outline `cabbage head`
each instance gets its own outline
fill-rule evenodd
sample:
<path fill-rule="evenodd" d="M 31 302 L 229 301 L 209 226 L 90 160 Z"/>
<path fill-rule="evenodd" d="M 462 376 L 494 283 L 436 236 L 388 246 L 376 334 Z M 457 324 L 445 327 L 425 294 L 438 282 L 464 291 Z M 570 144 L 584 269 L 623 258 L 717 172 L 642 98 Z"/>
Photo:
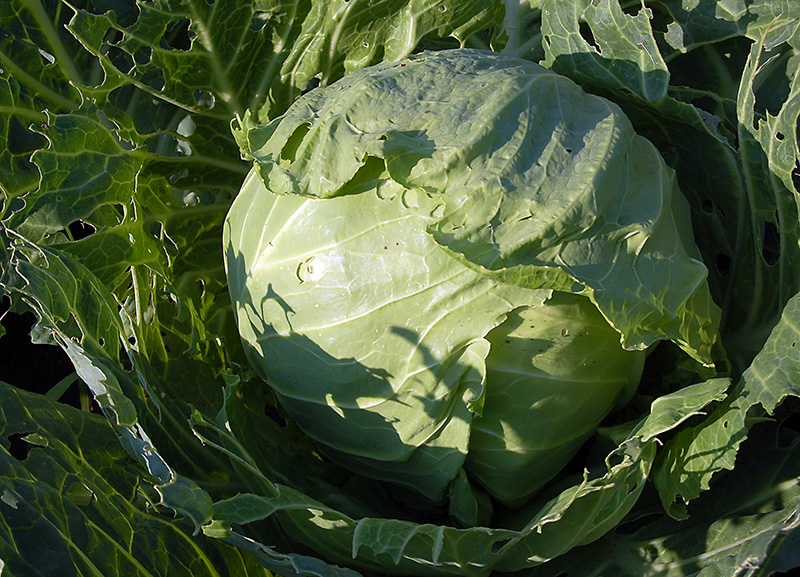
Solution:
<path fill-rule="evenodd" d="M 529 500 L 561 472 L 607 415 L 628 401 L 638 386 L 648 352 L 660 341 L 672 341 L 692 359 L 708 366 L 715 362 L 719 313 L 708 292 L 705 269 L 693 240 L 688 205 L 657 149 L 637 134 L 619 107 L 537 64 L 486 52 L 461 49 L 416 55 L 401 62 L 367 68 L 302 96 L 283 116 L 258 124 L 248 115 L 235 126 L 236 138 L 253 167 L 227 217 L 224 238 L 228 282 L 239 329 L 252 366 L 272 390 L 284 413 L 310 438 L 321 456 L 369 478 L 384 481 L 410 509 L 444 508 L 459 527 L 490 523 L 492 507 L 516 507 Z M 586 531 L 583 541 L 597 537 L 609 527 Z M 633 502 L 630 498 L 613 513 L 618 518 Z"/>

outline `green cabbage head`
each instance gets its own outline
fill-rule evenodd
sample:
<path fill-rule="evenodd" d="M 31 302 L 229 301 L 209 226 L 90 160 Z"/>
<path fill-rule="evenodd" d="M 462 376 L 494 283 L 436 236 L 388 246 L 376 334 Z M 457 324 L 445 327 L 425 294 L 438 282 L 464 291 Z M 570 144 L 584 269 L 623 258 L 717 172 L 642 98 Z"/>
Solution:
<path fill-rule="evenodd" d="M 488 522 L 492 503 L 518 507 L 561 471 L 607 415 L 630 398 L 639 383 L 648 350 L 658 341 L 671 340 L 701 364 L 713 364 L 719 314 L 708 293 L 705 269 L 693 241 L 688 206 L 657 149 L 636 133 L 618 106 L 533 63 L 484 52 L 464 49 L 421 54 L 404 61 L 364 69 L 301 97 L 282 117 L 257 125 L 248 115 L 235 126 L 236 139 L 254 166 L 228 216 L 224 236 L 228 281 L 240 333 L 253 367 L 273 390 L 282 408 L 325 457 L 362 475 L 390 483 L 399 497 L 421 508 L 442 504 L 461 527 Z"/>

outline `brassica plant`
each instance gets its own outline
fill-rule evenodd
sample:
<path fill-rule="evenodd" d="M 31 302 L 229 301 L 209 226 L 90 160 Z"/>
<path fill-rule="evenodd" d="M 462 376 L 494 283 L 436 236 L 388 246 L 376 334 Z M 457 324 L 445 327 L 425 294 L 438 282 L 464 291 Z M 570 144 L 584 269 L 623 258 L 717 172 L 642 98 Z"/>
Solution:
<path fill-rule="evenodd" d="M 0 575 L 356 576 L 516 575 L 522 577 L 765 576 L 800 567 L 800 328 L 800 149 L 800 10 L 793 1 L 509 0 L 11 0 L 0 7 L 0 441 Z"/>
<path fill-rule="evenodd" d="M 711 365 L 719 315 L 704 281 L 707 273 L 692 239 L 689 210 L 674 177 L 653 145 L 637 135 L 621 110 L 610 101 L 587 94 L 569 80 L 535 64 L 487 52 L 460 50 L 427 53 L 398 63 L 367 68 L 299 99 L 286 114 L 263 126 L 251 126 L 247 117 L 236 135 L 256 164 L 228 215 L 223 236 L 231 296 L 251 364 L 276 393 L 280 406 L 332 459 L 368 476 L 400 483 L 437 502 L 450 492 L 453 511 L 474 511 L 467 476 L 504 504 L 522 503 L 559 472 L 612 408 L 630 398 L 641 377 L 646 350 L 660 339 L 671 339 L 700 361 Z"/>

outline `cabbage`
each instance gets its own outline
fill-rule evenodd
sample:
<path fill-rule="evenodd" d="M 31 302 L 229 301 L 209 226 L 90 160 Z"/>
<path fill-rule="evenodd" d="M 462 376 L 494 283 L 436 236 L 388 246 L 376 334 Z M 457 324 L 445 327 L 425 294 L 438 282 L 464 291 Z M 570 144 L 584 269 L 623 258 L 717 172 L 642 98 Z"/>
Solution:
<path fill-rule="evenodd" d="M 711 366 L 716 360 L 719 313 L 708 292 L 706 269 L 693 242 L 688 206 L 657 149 L 634 132 L 625 114 L 612 102 L 586 93 L 571 81 L 533 63 L 488 52 L 464 49 L 420 54 L 401 62 L 364 69 L 301 97 L 285 114 L 261 126 L 245 115 L 234 132 L 253 167 L 226 219 L 224 241 L 228 281 L 239 330 L 252 366 L 274 392 L 281 407 L 326 458 L 368 477 L 399 486 L 393 491 L 410 506 L 422 509 L 445 504 L 456 523 L 468 527 L 490 518 L 491 500 L 507 506 L 520 506 L 560 472 L 609 413 L 629 400 L 639 382 L 647 353 L 658 341 L 671 340 L 696 361 Z"/>

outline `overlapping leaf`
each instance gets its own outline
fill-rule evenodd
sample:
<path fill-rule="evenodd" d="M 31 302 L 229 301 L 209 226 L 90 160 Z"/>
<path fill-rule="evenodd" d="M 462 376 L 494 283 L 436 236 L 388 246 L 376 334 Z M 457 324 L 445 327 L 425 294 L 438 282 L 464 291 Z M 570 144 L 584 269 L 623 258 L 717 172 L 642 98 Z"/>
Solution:
<path fill-rule="evenodd" d="M 681 189 L 692 205 L 695 234 L 706 264 L 713 269 L 709 281 L 714 297 L 723 310 L 723 338 L 735 370 L 742 371 L 752 359 L 778 319 L 783 305 L 798 288 L 797 211 L 790 191 L 794 188 L 791 175 L 796 165 L 797 144 L 794 126 L 798 119 L 796 88 L 791 72 L 798 66 L 793 59 L 798 13 L 788 2 L 757 2 L 747 6 L 736 2 L 694 3 L 659 1 L 623 11 L 617 1 L 605 2 L 544 2 L 542 28 L 547 65 L 623 105 L 638 131 L 653 141 L 677 173 Z"/>
<path fill-rule="evenodd" d="M 391 54 L 402 55 L 417 42 L 451 34 L 458 41 L 499 21 L 499 3 L 302 1 L 237 3 L 206 1 L 72 2 L 77 11 L 53 0 L 12 0 L 0 15 L 0 171 L 4 223 L 1 291 L 11 291 L 18 307 L 39 313 L 38 331 L 61 343 L 102 402 L 130 454 L 140 457 L 150 474 L 115 448 L 115 433 L 99 420 L 3 387 L 3 437 L 20 432 L 35 446 L 25 463 L 3 454 L 0 537 L 4 573 L 26 575 L 46 564 L 79 575 L 107 569 L 113 559 L 130 574 L 264 574 L 252 559 L 288 575 L 354 575 L 289 546 L 279 517 L 297 542 L 330 521 L 325 543 L 345 547 L 329 554 L 352 565 L 352 552 L 373 569 L 375 557 L 389 564 L 436 542 L 437 531 L 409 524 L 374 485 L 359 485 L 317 458 L 290 424 L 285 430 L 264 415 L 264 401 L 226 388 L 229 423 L 252 423 L 252 428 L 213 424 L 226 378 L 231 379 L 241 352 L 232 333 L 218 250 L 221 218 L 244 173 L 228 128 L 229 116 L 250 107 L 264 120 L 280 114 L 303 89 Z M 509 14 L 505 22 L 526 32 L 508 45 L 545 62 L 620 103 L 678 172 L 681 186 L 694 207 L 695 233 L 725 315 L 726 342 L 740 370 L 759 351 L 789 297 L 797 291 L 797 212 L 792 191 L 798 178 L 797 8 L 791 0 L 696 2 L 670 0 L 629 3 L 546 0 Z M 530 575 L 588 574 L 605 575 L 762 575 L 798 566 L 797 443 L 762 449 L 776 438 L 770 424 L 751 429 L 750 419 L 795 395 L 796 305 L 791 302 L 763 352 L 730 398 L 704 421 L 698 407 L 652 409 L 681 430 L 660 460 L 659 486 L 673 515 L 685 512 L 673 497 L 691 501 L 686 522 L 667 519 L 647 503 L 607 538 L 536 568 Z M 134 490 L 171 471 L 183 472 L 161 488 L 162 499 L 200 523 L 209 518 L 210 496 L 220 502 L 217 523 L 205 527 L 206 536 L 226 539 L 240 548 L 218 547 L 216 539 L 191 539 L 191 523 L 145 511 Z M 242 519 L 234 493 L 252 491 L 258 518 L 276 485 L 291 485 L 271 517 L 230 530 L 229 522 Z M 429 552 L 469 565 L 471 536 Z M 494 541 L 502 567 L 514 567 L 514 555 L 533 555 L 517 542 Z M 78 221 L 91 222 L 97 233 L 73 243 L 67 230 Z M 555 515 L 538 528 L 566 527 L 572 520 Z M 553 551 L 571 542 L 556 530 Z M 714 386 L 705 400 L 720 400 L 721 387 Z M 21 230 L 30 238 L 12 246 Z M 130 518 L 142 524 L 132 534 Z"/>
<path fill-rule="evenodd" d="M 617 449 L 609 455 L 605 467 L 594 477 L 569 479 L 563 491 L 524 507 L 499 526 L 464 529 L 410 521 L 399 518 L 352 517 L 331 503 L 339 503 L 336 490 L 329 490 L 321 502 L 282 484 L 269 495 L 244 493 L 214 504 L 215 521 L 204 529 L 209 535 L 246 545 L 245 536 L 263 536 L 248 530 L 247 524 L 274 517 L 293 540 L 312 547 L 332 560 L 366 569 L 381 567 L 410 574 L 488 575 L 492 570 L 512 571 L 544 563 L 577 545 L 597 538 L 619 521 L 642 490 L 655 452 L 656 438 L 720 397 L 728 383 L 713 379 L 664 398 L 652 406 L 652 411 Z M 233 451 L 242 460 L 262 452 L 264 445 L 248 441 Z M 238 416 L 243 407 L 232 394 L 227 405 Z M 251 428 L 246 421 L 240 421 L 234 430 Z M 242 525 L 245 529 L 232 528 L 231 524 Z M 211 424 L 196 422 L 205 429 Z"/>
<path fill-rule="evenodd" d="M 56 575 L 87 576 L 109 573 L 151 577 L 163 575 L 210 576 L 235 575 L 268 577 L 268 573 L 245 552 L 218 542 L 192 536 L 192 525 L 185 520 L 174 520 L 151 501 L 155 494 L 147 485 L 148 478 L 123 450 L 113 429 L 102 417 L 77 410 L 0 383 L 0 436 L 5 443 L 12 434 L 28 447 L 28 456 L 23 461 L 0 448 L 0 554 L 4 574 L 16 577 L 32 575 Z"/>

